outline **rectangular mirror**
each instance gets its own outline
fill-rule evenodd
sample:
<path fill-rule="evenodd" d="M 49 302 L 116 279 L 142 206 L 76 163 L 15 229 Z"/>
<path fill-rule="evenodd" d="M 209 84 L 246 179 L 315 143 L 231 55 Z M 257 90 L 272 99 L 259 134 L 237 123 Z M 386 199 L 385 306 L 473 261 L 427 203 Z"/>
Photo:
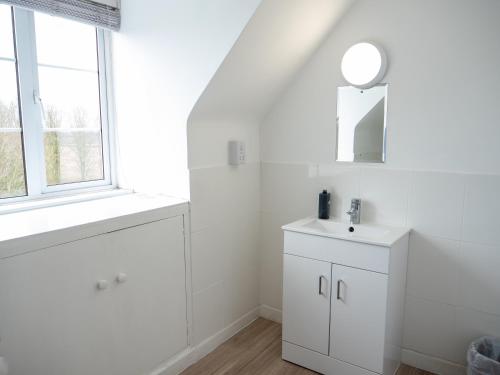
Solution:
<path fill-rule="evenodd" d="M 385 150 L 386 146 L 386 131 L 387 85 L 378 85 L 368 89 L 358 89 L 351 86 L 343 87 L 338 87 L 337 98 L 337 161 L 352 162 L 368 162 L 381 163 L 385 162 L 386 154 Z"/>

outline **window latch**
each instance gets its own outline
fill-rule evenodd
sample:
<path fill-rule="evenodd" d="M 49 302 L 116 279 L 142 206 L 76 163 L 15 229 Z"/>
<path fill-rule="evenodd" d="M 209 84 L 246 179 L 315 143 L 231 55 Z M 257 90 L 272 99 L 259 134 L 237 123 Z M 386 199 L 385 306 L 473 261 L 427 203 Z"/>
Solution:
<path fill-rule="evenodd" d="M 33 94 L 34 103 L 38 105 L 40 112 L 43 126 L 45 127 L 46 121 L 45 110 L 43 102 L 38 90 L 34 89 Z"/>

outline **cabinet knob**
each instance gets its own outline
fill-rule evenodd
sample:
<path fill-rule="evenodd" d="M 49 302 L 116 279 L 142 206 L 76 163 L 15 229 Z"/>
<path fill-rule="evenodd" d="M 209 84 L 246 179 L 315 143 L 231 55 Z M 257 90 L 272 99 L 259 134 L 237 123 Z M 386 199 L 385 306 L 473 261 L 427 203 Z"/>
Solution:
<path fill-rule="evenodd" d="M 99 290 L 103 290 L 107 289 L 109 284 L 108 281 L 103 279 L 104 280 L 99 280 L 96 285 L 96 288 Z"/>
<path fill-rule="evenodd" d="M 128 277 L 126 273 L 119 273 L 116 278 L 117 283 L 123 283 L 127 281 Z"/>

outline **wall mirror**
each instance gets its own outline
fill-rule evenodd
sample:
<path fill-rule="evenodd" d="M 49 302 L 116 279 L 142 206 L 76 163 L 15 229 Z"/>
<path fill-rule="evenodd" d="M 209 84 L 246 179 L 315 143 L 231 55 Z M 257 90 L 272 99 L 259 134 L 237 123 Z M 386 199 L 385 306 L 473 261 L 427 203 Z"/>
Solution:
<path fill-rule="evenodd" d="M 385 162 L 386 156 L 386 129 L 387 95 L 387 85 L 377 85 L 367 89 L 361 89 L 351 86 L 339 87 L 337 94 L 337 151 L 336 160 L 347 162 L 364 162 L 381 163 Z"/>

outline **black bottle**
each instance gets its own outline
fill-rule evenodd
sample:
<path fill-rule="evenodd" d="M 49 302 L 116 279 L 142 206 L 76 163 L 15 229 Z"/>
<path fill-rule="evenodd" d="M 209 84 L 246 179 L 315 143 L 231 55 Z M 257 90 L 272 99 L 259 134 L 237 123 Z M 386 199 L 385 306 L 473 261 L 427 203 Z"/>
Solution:
<path fill-rule="evenodd" d="M 319 194 L 318 216 L 319 219 L 329 219 L 330 207 L 330 193 L 327 192 L 327 190 L 323 190 L 323 192 Z"/>

